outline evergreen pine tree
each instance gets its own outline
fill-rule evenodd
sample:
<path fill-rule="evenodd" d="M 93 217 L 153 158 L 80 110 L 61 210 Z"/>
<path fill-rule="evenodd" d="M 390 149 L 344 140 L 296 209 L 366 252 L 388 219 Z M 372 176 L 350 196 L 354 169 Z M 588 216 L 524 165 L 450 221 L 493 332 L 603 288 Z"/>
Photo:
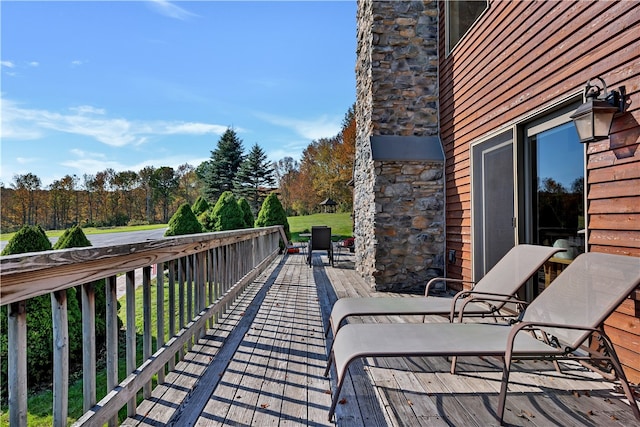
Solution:
<path fill-rule="evenodd" d="M 197 168 L 196 172 L 204 183 L 204 190 L 205 194 L 209 200 L 217 200 L 222 193 L 232 189 L 235 176 L 241 163 L 244 159 L 242 141 L 233 129 L 227 129 L 218 142 L 216 150 L 212 151 L 210 160 L 206 161 Z"/>
<path fill-rule="evenodd" d="M 243 197 L 238 200 L 238 204 L 243 212 L 243 217 L 245 224 L 245 228 L 253 228 L 254 226 L 255 219 L 250 206 L 246 199 Z"/>
<path fill-rule="evenodd" d="M 288 240 L 290 240 L 291 236 L 289 224 L 287 218 L 286 213 L 275 192 L 272 192 L 264 201 L 261 208 L 255 223 L 255 227 L 265 227 L 275 225 L 282 225 Z"/>
<path fill-rule="evenodd" d="M 271 164 L 267 161 L 267 156 L 258 144 L 254 144 L 249 154 L 241 164 L 236 174 L 234 181 L 234 185 L 235 193 L 242 197 L 245 197 L 249 203 L 253 211 L 257 212 L 261 206 L 262 200 L 259 189 L 261 187 L 270 187 L 275 186 L 274 169 Z"/>

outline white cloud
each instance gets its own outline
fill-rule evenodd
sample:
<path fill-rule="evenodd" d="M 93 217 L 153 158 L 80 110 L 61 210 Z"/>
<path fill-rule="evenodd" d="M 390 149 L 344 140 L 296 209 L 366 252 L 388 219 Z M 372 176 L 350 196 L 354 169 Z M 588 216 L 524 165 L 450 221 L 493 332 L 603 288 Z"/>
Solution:
<path fill-rule="evenodd" d="M 197 15 L 182 8 L 166 0 L 150 0 L 149 4 L 151 8 L 160 14 L 174 19 L 185 20 L 191 17 L 197 16 Z"/>
<path fill-rule="evenodd" d="M 0 66 L 8 68 L 14 68 L 15 66 L 15 64 L 11 61 L 0 61 Z"/>
<path fill-rule="evenodd" d="M 272 124 L 291 129 L 302 137 L 312 140 L 316 140 L 322 138 L 329 138 L 338 134 L 341 129 L 341 118 L 337 117 L 330 117 L 323 115 L 314 119 L 306 120 L 272 115 L 272 114 L 257 112 L 256 116 L 265 121 Z"/>
<path fill-rule="evenodd" d="M 70 63 L 72 67 L 77 67 L 85 64 L 88 61 L 78 60 L 74 60 Z"/>
<path fill-rule="evenodd" d="M 17 163 L 22 164 L 27 164 L 39 161 L 41 159 L 33 157 L 31 158 L 21 157 L 17 157 L 16 160 Z"/>
<path fill-rule="evenodd" d="M 107 110 L 87 105 L 81 105 L 83 106 L 74 107 L 70 107 L 69 110 L 73 111 L 79 114 L 94 114 L 105 115 Z"/>
<path fill-rule="evenodd" d="M 195 167 L 209 158 L 194 158 L 181 154 L 171 155 L 162 157 L 148 158 L 141 162 L 127 164 L 120 161 L 108 160 L 108 156 L 102 153 L 94 152 L 89 152 L 79 149 L 73 149 L 69 151 L 71 159 L 61 162 L 60 165 L 74 170 L 77 175 L 81 176 L 85 174 L 94 175 L 96 172 L 111 168 L 118 172 L 128 170 L 139 171 L 148 166 L 158 167 L 161 166 L 168 166 L 176 169 L 181 165 L 187 163 Z"/>
<path fill-rule="evenodd" d="M 165 134 L 184 134 L 201 135 L 210 133 L 220 135 L 226 132 L 227 126 L 208 124 L 204 123 L 184 122 L 179 122 L 175 123 L 170 123 L 165 125 Z"/>
<path fill-rule="evenodd" d="M 109 146 L 118 147 L 143 144 L 154 136 L 171 135 L 198 135 L 213 134 L 222 135 L 228 126 L 207 123 L 172 121 L 135 121 L 122 118 L 113 118 L 108 116 L 106 110 L 87 105 L 69 108 L 71 112 L 65 114 L 52 111 L 24 108 L 11 100 L 1 99 L 1 120 L 0 137 L 23 140 L 31 140 L 41 138 L 49 131 L 54 131 L 89 137 Z"/>
<path fill-rule="evenodd" d="M 28 65 L 32 67 L 38 67 L 40 65 L 39 62 L 35 61 L 30 61 Z"/>

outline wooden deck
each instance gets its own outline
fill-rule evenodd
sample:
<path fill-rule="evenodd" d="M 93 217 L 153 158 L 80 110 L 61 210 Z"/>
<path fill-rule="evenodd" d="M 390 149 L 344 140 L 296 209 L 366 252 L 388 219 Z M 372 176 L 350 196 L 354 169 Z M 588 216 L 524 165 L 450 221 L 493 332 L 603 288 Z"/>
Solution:
<path fill-rule="evenodd" d="M 250 287 L 242 299 L 198 344 L 174 373 L 167 375 L 166 382 L 154 390 L 152 398 L 140 404 L 138 416 L 126 420 L 125 425 L 232 425 L 236 426 L 299 425 L 322 426 L 335 424 L 326 421 L 333 384 L 322 376 L 327 359 L 324 326 L 332 304 L 338 297 L 378 295 L 373 293 L 353 269 L 353 255 L 343 252 L 335 267 L 328 266 L 326 256 L 314 255 L 314 268 L 307 267 L 304 254 L 292 254 L 274 261 L 273 266 Z M 364 362 L 353 363 L 336 412 L 337 426 L 401 426 L 448 425 L 481 426 L 496 425 L 495 413 L 501 373 L 500 360 L 471 358 L 459 360 L 457 375 L 449 375 L 449 362 L 443 358 L 369 358 Z M 563 363 L 564 374 L 557 374 L 550 363 L 542 362 L 517 363 L 511 375 L 505 420 L 509 425 L 528 426 L 624 426 L 639 425 L 621 394 L 613 392 L 615 385 L 575 363 Z M 415 322 L 417 318 L 395 316 L 377 321 Z M 434 316 L 433 321 L 445 320 Z M 376 321 L 370 318 L 358 321 Z"/>

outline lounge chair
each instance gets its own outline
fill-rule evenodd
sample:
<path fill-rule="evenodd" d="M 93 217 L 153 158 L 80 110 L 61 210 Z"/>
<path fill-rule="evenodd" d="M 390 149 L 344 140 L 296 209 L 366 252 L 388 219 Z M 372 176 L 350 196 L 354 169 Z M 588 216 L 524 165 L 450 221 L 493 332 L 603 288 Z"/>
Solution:
<path fill-rule="evenodd" d="M 331 239 L 331 228 L 324 226 L 313 226 L 311 232 L 311 236 L 308 245 L 307 263 L 311 268 L 312 264 L 312 254 L 313 250 L 326 250 L 331 265 L 334 266 L 333 253 L 333 243 Z"/>
<path fill-rule="evenodd" d="M 432 279 L 426 286 L 425 297 L 413 298 L 383 297 L 351 297 L 338 299 L 332 309 L 325 335 L 332 331 L 335 336 L 343 321 L 350 316 L 411 315 L 449 315 L 452 322 L 457 313 L 467 316 L 483 317 L 497 314 L 509 302 L 518 302 L 515 298 L 511 298 L 530 277 L 538 271 L 547 260 L 562 249 L 550 247 L 522 244 L 514 247 L 502 257 L 494 267 L 470 290 L 458 292 L 453 298 L 428 296 L 431 286 L 438 281 L 465 282 L 457 279 L 441 278 Z"/>
<path fill-rule="evenodd" d="M 368 357 L 495 356 L 505 359 L 497 415 L 502 425 L 511 363 L 512 359 L 543 359 L 547 360 L 570 359 L 605 360 L 611 364 L 620 381 L 636 418 L 640 421 L 640 412 L 612 344 L 604 331 L 603 322 L 640 283 L 640 258 L 600 253 L 587 253 L 579 256 L 556 278 L 554 282 L 531 303 L 523 314 L 522 321 L 511 326 L 503 324 L 489 323 L 347 324 L 337 333 L 331 354 L 337 373 L 337 385 L 329 412 L 329 421 L 333 417 L 348 367 L 357 358 Z M 597 351 L 583 345 L 593 332 L 598 333 L 605 350 Z"/>

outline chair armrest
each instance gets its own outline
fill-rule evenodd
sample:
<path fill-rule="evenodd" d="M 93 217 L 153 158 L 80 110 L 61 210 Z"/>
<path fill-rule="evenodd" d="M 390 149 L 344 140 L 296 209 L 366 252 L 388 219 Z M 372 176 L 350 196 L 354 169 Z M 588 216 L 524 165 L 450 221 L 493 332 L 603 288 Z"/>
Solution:
<path fill-rule="evenodd" d="M 605 336 L 603 329 L 598 327 L 591 327 L 579 325 L 573 325 L 544 322 L 534 322 L 526 321 L 514 325 L 508 336 L 507 345 L 507 349 L 510 353 L 513 348 L 513 344 L 517 334 L 523 331 L 532 332 L 539 330 L 546 335 L 547 332 L 541 328 L 552 328 L 561 329 L 578 330 L 596 332 Z M 567 354 L 577 349 L 579 345 L 574 348 L 565 345 L 563 352 Z"/>
<path fill-rule="evenodd" d="M 456 313 L 456 305 L 459 299 L 464 299 L 464 301 L 458 312 L 460 322 L 462 322 L 464 314 L 464 311 L 467 305 L 472 302 L 482 302 L 489 303 L 493 302 L 510 303 L 514 303 L 518 305 L 521 311 L 523 307 L 529 304 L 529 302 L 519 299 L 512 295 L 501 294 L 477 291 L 470 290 L 468 291 L 459 291 L 453 298 L 449 318 L 450 322 L 454 321 Z"/>
<path fill-rule="evenodd" d="M 425 296 L 428 296 L 428 293 L 433 284 L 440 281 L 445 282 L 445 287 L 447 282 L 464 283 L 468 283 L 474 285 L 475 285 L 475 282 L 466 280 L 449 278 L 441 277 L 435 277 L 437 278 L 432 278 L 427 284 L 425 288 Z"/>

